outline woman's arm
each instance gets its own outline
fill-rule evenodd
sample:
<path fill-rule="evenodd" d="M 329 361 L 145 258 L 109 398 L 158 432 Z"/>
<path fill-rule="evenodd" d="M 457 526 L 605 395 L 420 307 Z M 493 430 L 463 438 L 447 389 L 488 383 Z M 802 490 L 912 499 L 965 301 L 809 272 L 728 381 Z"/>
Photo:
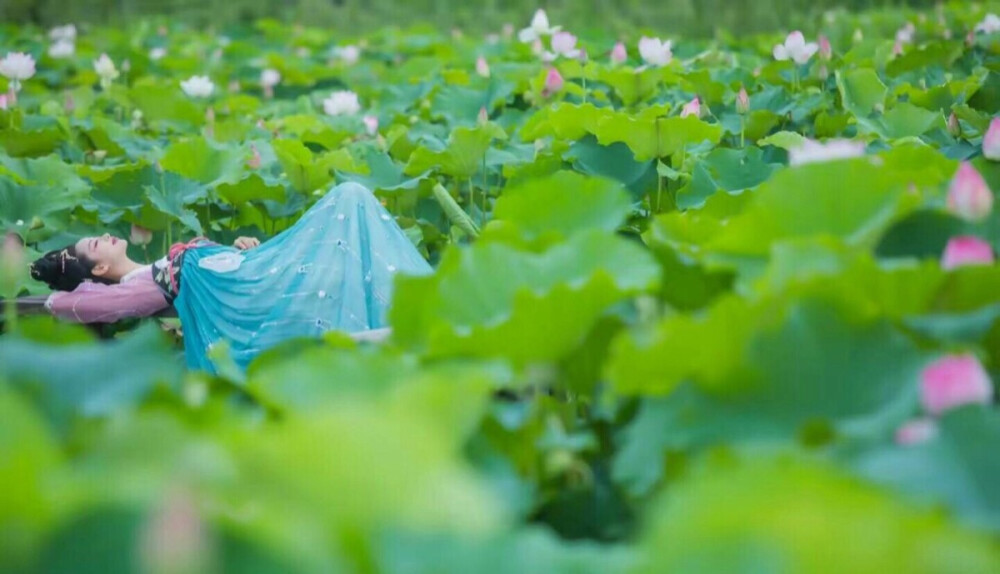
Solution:
<path fill-rule="evenodd" d="M 46 301 L 45 306 L 55 316 L 66 320 L 83 323 L 111 323 L 127 317 L 144 317 L 152 315 L 169 306 L 158 286 L 151 280 L 134 280 L 124 283 L 109 285 L 90 282 L 84 282 L 72 292 L 53 292 Z"/>

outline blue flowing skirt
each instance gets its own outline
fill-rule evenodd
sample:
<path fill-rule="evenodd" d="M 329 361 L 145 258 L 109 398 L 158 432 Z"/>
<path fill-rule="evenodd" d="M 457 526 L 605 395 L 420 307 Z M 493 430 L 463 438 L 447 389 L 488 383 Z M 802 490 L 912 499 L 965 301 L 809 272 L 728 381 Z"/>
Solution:
<path fill-rule="evenodd" d="M 183 326 L 186 363 L 191 368 L 215 373 L 215 366 L 206 354 L 211 346 L 225 340 L 236 365 L 243 370 L 262 350 L 293 337 L 316 336 L 330 330 L 357 332 L 386 326 L 386 314 L 392 295 L 394 274 L 423 275 L 433 270 L 372 192 L 358 183 L 343 183 L 333 188 L 291 227 L 256 248 L 244 251 L 222 245 L 204 245 L 189 249 L 183 256 L 179 294 L 173 302 Z"/>

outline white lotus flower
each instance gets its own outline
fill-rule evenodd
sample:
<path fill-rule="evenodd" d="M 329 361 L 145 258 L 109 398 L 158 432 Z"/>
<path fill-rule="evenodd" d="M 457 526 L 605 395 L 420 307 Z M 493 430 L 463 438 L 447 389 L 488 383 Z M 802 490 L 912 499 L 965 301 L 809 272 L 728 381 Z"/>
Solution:
<path fill-rule="evenodd" d="M 787 36 L 785 43 L 776 45 L 773 50 L 773 55 L 776 60 L 781 61 L 792 60 L 800 65 L 806 63 L 819 49 L 818 44 L 814 43 L 806 43 L 802 32 L 798 31 L 794 31 Z"/>
<path fill-rule="evenodd" d="M 72 57 L 75 52 L 75 43 L 71 40 L 58 40 L 49 46 L 48 53 L 49 56 L 55 59 L 60 59 Z"/>
<path fill-rule="evenodd" d="M 54 42 L 67 41 L 71 42 L 75 41 L 77 35 L 77 31 L 74 24 L 67 24 L 69 25 L 55 27 L 49 30 L 49 38 Z"/>
<path fill-rule="evenodd" d="M 18 52 L 10 53 L 9 51 L 3 59 L 0 59 L 0 74 L 11 80 L 11 87 L 15 92 L 19 91 L 21 81 L 31 78 L 35 73 L 36 69 L 34 60 L 30 54 Z"/>
<path fill-rule="evenodd" d="M 215 88 L 214 84 L 208 76 L 193 76 L 187 80 L 180 83 L 181 87 L 187 96 L 194 98 L 206 98 L 211 96 Z"/>
<path fill-rule="evenodd" d="M 358 113 L 361 109 L 360 103 L 357 94 L 351 91 L 343 90 L 345 91 L 334 91 L 328 98 L 323 101 L 323 107 L 326 114 L 335 116 L 338 115 L 353 115 Z"/>
<path fill-rule="evenodd" d="M 278 84 L 281 79 L 281 74 L 276 70 L 268 68 L 262 71 L 260 81 L 261 85 L 265 87 L 272 87 Z"/>
<path fill-rule="evenodd" d="M 166 48 L 162 47 L 155 47 L 150 50 L 149 54 L 149 58 L 154 61 L 159 60 L 166 56 L 167 52 Z"/>
<path fill-rule="evenodd" d="M 554 34 L 560 30 L 560 26 L 551 27 L 546 12 L 542 9 L 538 9 L 532 19 L 530 26 L 520 31 L 518 35 L 519 40 L 523 43 L 532 43 L 542 37 Z"/>
<path fill-rule="evenodd" d="M 907 22 L 904 26 L 897 31 L 895 37 L 896 41 L 902 44 L 908 44 L 913 42 L 914 37 L 916 30 L 915 25 L 911 22 Z"/>
<path fill-rule="evenodd" d="M 341 60 L 346 64 L 351 65 L 357 63 L 360 58 L 361 50 L 358 46 L 352 45 L 341 47 L 335 47 L 333 50 L 333 56 Z"/>
<path fill-rule="evenodd" d="M 984 18 L 984 19 L 975 26 L 975 32 L 988 35 L 1000 32 L 1000 16 L 989 12 Z"/>
<path fill-rule="evenodd" d="M 663 66 L 668 64 L 672 59 L 672 41 L 662 41 L 658 38 L 651 38 L 643 36 L 639 41 L 638 48 L 641 57 L 647 64 L 655 66 Z"/>
<path fill-rule="evenodd" d="M 796 166 L 813 163 L 858 157 L 863 156 L 865 152 L 865 146 L 864 142 L 842 139 L 834 139 L 824 142 L 820 142 L 807 139 L 803 145 L 798 147 L 789 149 L 789 165 Z"/>
<path fill-rule="evenodd" d="M 114 63 L 106 53 L 102 53 L 100 57 L 94 61 L 93 66 L 95 70 L 100 77 L 102 86 L 107 87 L 115 79 L 119 77 L 119 72 L 116 68 Z"/>
<path fill-rule="evenodd" d="M 542 58 L 546 61 L 552 61 L 561 56 L 567 58 L 577 58 L 581 56 L 581 51 L 576 48 L 577 41 L 577 37 L 570 33 L 565 31 L 561 31 L 553 34 L 550 41 L 552 52 L 545 52 Z"/>

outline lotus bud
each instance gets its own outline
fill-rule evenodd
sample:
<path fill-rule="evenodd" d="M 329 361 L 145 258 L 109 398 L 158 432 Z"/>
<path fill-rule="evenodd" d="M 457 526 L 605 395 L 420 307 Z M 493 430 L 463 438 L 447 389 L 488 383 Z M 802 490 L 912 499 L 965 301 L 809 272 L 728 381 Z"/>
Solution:
<path fill-rule="evenodd" d="M 736 109 L 739 114 L 744 115 L 748 113 L 750 109 L 750 103 L 748 94 L 744 87 L 741 86 L 740 90 L 737 95 L 736 102 Z"/>
<path fill-rule="evenodd" d="M 818 43 L 819 49 L 818 53 L 821 60 L 826 61 L 831 60 L 832 56 L 832 47 L 829 39 L 826 35 L 821 35 L 818 39 Z"/>
<path fill-rule="evenodd" d="M 366 128 L 366 132 L 367 132 L 369 136 L 373 136 L 378 133 L 379 121 L 377 116 L 371 115 L 366 115 L 361 118 Z"/>
<path fill-rule="evenodd" d="M 968 404 L 988 404 L 992 398 L 993 390 L 990 378 L 976 357 L 970 354 L 944 356 L 924 368 L 921 374 L 920 393 L 921 403 L 927 412 L 934 415 L 939 415 L 949 410 Z"/>
<path fill-rule="evenodd" d="M 697 118 L 701 116 L 701 109 L 700 100 L 697 96 L 695 98 L 683 106 L 680 117 L 685 118 L 683 117 L 693 116 Z"/>
<path fill-rule="evenodd" d="M 953 213 L 964 219 L 971 221 L 979 221 L 984 219 L 991 213 L 993 202 L 993 196 L 986 182 L 976 169 L 968 162 L 963 161 L 951 182 L 947 197 L 947 207 Z"/>
<path fill-rule="evenodd" d="M 614 46 L 611 52 L 610 57 L 611 63 L 617 65 L 624 63 L 627 59 L 628 55 L 626 46 L 623 42 L 619 41 Z"/>
<path fill-rule="evenodd" d="M 477 120 L 480 125 L 484 125 L 489 122 L 489 115 L 487 110 L 485 106 L 480 108 Z"/>
<path fill-rule="evenodd" d="M 948 117 L 947 126 L 948 131 L 953 137 L 957 138 L 961 136 L 962 132 L 958 117 L 953 111 Z"/>
<path fill-rule="evenodd" d="M 992 119 L 986 132 L 983 139 L 982 146 L 983 155 L 988 159 L 995 161 L 1000 161 L 1000 116 Z"/>
<path fill-rule="evenodd" d="M 937 436 L 938 432 L 937 424 L 933 419 L 927 418 L 921 418 L 909 421 L 899 428 L 895 435 L 895 442 L 902 446 L 912 446 L 920 444 L 932 439 Z"/>
<path fill-rule="evenodd" d="M 948 241 L 941 259 L 941 267 L 947 271 L 961 266 L 972 265 L 991 265 L 995 262 L 992 246 L 987 242 L 975 236 L 961 236 L 952 238 Z"/>
<path fill-rule="evenodd" d="M 251 169 L 255 170 L 260 168 L 262 164 L 262 159 L 258 149 L 257 149 L 255 145 L 251 144 L 251 156 L 249 160 L 247 160 L 247 166 Z"/>
<path fill-rule="evenodd" d="M 544 95 L 549 96 L 563 89 L 564 81 L 560 73 L 556 68 L 553 67 L 548 69 L 545 80 L 544 89 Z"/>
<path fill-rule="evenodd" d="M 150 243 L 152 239 L 152 231 L 139 225 L 133 223 L 131 226 L 129 240 L 133 245 L 143 246 Z"/>
<path fill-rule="evenodd" d="M 479 56 L 476 61 L 475 68 L 478 75 L 484 78 L 489 78 L 491 74 L 489 65 L 487 61 L 483 56 Z"/>

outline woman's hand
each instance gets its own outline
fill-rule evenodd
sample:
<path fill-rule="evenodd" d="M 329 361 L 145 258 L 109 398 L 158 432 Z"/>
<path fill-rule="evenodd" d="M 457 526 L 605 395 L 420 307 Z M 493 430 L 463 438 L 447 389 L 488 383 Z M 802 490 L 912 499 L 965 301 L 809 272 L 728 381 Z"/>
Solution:
<path fill-rule="evenodd" d="M 251 237 L 240 237 L 235 240 L 234 245 L 237 249 L 244 250 L 259 246 L 260 242 L 257 238 Z"/>

